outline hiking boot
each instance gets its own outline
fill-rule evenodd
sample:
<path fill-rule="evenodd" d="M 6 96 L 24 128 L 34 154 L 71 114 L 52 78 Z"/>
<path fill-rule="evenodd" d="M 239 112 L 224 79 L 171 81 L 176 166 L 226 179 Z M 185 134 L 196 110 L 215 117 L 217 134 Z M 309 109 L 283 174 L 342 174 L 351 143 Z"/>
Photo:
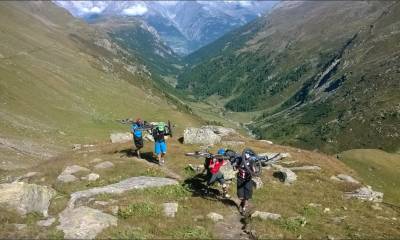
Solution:
<path fill-rule="evenodd" d="M 159 163 L 159 165 L 164 165 L 165 163 L 164 159 L 161 159 Z"/>

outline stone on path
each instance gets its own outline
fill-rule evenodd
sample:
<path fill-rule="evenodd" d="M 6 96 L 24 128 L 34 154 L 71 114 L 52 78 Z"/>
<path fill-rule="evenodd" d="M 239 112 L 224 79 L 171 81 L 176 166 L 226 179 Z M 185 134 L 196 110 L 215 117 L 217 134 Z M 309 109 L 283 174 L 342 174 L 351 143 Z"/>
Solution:
<path fill-rule="evenodd" d="M 110 134 L 110 139 L 112 143 L 125 143 L 131 141 L 132 141 L 133 138 L 131 133 L 130 132 L 126 132 L 124 133 L 114 133 Z"/>
<path fill-rule="evenodd" d="M 41 220 L 36 223 L 38 226 L 47 227 L 51 226 L 56 220 L 53 216 L 52 218 L 49 218 L 45 220 Z"/>
<path fill-rule="evenodd" d="M 89 208 L 89 207 L 82 206 L 74 209 L 68 208 L 59 214 L 59 219 L 60 225 L 56 228 L 63 231 L 65 239 L 94 239 L 98 233 L 99 233 L 104 229 L 110 226 L 117 226 L 117 218 L 111 215 L 102 212 L 96 209 Z"/>
<path fill-rule="evenodd" d="M 177 214 L 178 208 L 178 203 L 174 203 L 176 202 L 172 203 L 163 203 L 163 209 L 164 215 L 168 217 L 173 217 L 171 218 L 175 217 L 176 212 Z"/>
<path fill-rule="evenodd" d="M 13 183 L 0 184 L 0 205 L 4 205 L 14 209 L 19 213 L 23 215 L 32 212 L 37 212 L 42 213 L 46 218 L 48 214 L 48 208 L 50 204 L 50 200 L 55 196 L 56 192 L 55 190 L 51 188 L 46 186 L 42 186 L 34 184 L 30 184 L 22 182 L 17 182 Z"/>
<path fill-rule="evenodd" d="M 290 167 L 289 169 L 293 171 L 316 171 L 321 170 L 321 167 L 317 166 L 302 166 L 298 167 Z"/>
<path fill-rule="evenodd" d="M 356 198 L 362 200 L 374 202 L 382 202 L 383 200 L 383 193 L 381 192 L 373 191 L 371 187 L 369 186 L 365 187 L 363 187 L 359 188 L 352 192 L 345 193 L 345 198 Z"/>
<path fill-rule="evenodd" d="M 112 162 L 106 161 L 104 162 L 102 162 L 94 166 L 95 169 L 105 169 L 114 167 L 114 164 Z"/>
<path fill-rule="evenodd" d="M 281 180 L 285 183 L 290 184 L 296 181 L 297 180 L 297 176 L 294 172 L 287 168 L 282 168 L 276 172 Z"/>
<path fill-rule="evenodd" d="M 76 192 L 72 193 L 68 206 L 73 209 L 76 201 L 82 198 L 88 199 L 93 196 L 105 193 L 112 194 L 120 194 L 127 191 L 135 189 L 142 189 L 152 187 L 158 187 L 170 185 L 176 185 L 179 183 L 176 180 L 167 178 L 155 177 L 139 176 L 141 177 L 135 177 L 129 178 L 120 182 L 109 185 Z"/>
<path fill-rule="evenodd" d="M 223 220 L 224 218 L 223 216 L 219 214 L 214 212 L 209 212 L 211 213 L 207 214 L 207 218 L 211 219 L 212 221 L 217 222 Z"/>
<path fill-rule="evenodd" d="M 17 230 L 22 230 L 26 228 L 27 226 L 27 224 L 14 224 L 15 228 L 17 228 Z"/>
<path fill-rule="evenodd" d="M 259 218 L 263 220 L 277 220 L 281 218 L 281 215 L 279 214 L 271 213 L 267 212 L 255 211 L 251 216 L 251 218 Z"/>

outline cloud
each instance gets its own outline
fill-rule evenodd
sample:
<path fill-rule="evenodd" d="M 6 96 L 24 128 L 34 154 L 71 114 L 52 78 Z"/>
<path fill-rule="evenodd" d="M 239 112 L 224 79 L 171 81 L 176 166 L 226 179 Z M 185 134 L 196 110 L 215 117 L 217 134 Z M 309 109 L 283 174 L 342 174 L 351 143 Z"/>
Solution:
<path fill-rule="evenodd" d="M 97 6 L 96 6 L 89 8 L 83 7 L 81 10 L 86 13 L 101 13 L 104 9 L 105 8 L 101 8 Z"/>
<path fill-rule="evenodd" d="M 148 10 L 148 8 L 144 5 L 138 4 L 125 9 L 121 12 L 125 15 L 134 16 L 140 16 L 145 14 Z"/>

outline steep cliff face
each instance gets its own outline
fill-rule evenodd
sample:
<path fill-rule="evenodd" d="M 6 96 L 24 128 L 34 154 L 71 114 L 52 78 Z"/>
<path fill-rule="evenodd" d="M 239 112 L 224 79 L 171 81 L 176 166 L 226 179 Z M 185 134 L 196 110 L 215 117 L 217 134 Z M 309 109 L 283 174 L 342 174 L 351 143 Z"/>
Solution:
<path fill-rule="evenodd" d="M 283 3 L 277 6 L 269 15 L 227 35 L 206 47 L 190 55 L 186 59 L 191 64 L 179 78 L 178 88 L 187 89 L 199 98 L 203 99 L 213 95 L 221 96 L 226 108 L 235 111 L 264 111 L 250 126 L 260 137 L 276 139 L 283 142 L 310 148 L 319 148 L 330 151 L 361 147 L 377 147 L 393 150 L 399 147 L 399 90 L 398 72 L 399 42 L 399 4 L 395 2 L 334 2 L 307 2 Z"/>

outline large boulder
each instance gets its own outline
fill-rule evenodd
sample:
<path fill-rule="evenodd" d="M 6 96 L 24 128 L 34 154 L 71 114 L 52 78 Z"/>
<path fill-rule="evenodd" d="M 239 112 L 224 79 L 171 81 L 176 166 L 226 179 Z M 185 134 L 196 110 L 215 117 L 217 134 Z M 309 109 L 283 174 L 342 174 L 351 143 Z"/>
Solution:
<path fill-rule="evenodd" d="M 125 143 L 131 141 L 132 141 L 133 138 L 131 133 L 130 132 L 126 132 L 124 133 L 114 133 L 110 134 L 110 139 L 112 143 Z"/>
<path fill-rule="evenodd" d="M 46 186 L 42 186 L 34 184 L 30 184 L 22 182 L 15 182 L 13 183 L 0 184 L 0 205 L 4 205 L 11 208 L 15 209 L 19 213 L 23 215 L 32 212 L 37 212 L 41 213 L 45 216 L 49 215 L 48 214 L 48 208 L 50 204 L 50 200 L 55 196 L 56 192 L 55 190 L 51 188 Z"/>
<path fill-rule="evenodd" d="M 184 144 L 194 144 L 209 145 L 213 145 L 218 143 L 221 141 L 221 137 L 213 132 L 212 130 L 205 128 L 188 128 L 184 130 L 184 134 L 183 139 L 184 137 Z"/>
<path fill-rule="evenodd" d="M 60 225 L 56 228 L 63 231 L 65 239 L 93 239 L 104 229 L 110 226 L 117 226 L 117 218 L 111 215 L 102 212 L 96 209 L 89 208 L 89 207 L 82 206 L 74 209 L 68 208 L 59 214 L 59 219 Z"/>
<path fill-rule="evenodd" d="M 237 171 L 233 170 L 233 168 L 230 162 L 228 160 L 225 165 L 221 166 L 220 170 L 223 175 L 224 175 L 224 179 L 227 180 L 231 180 L 237 177 L 236 176 Z"/>
<path fill-rule="evenodd" d="M 132 177 L 124 180 L 120 182 L 109 185 L 85 190 L 72 193 L 71 198 L 68 204 L 69 207 L 72 208 L 75 206 L 75 202 L 83 198 L 88 199 L 91 197 L 101 194 L 120 194 L 130 190 L 137 189 L 141 189 L 153 187 L 158 187 L 170 185 L 177 185 L 178 181 L 169 178 L 153 177 L 142 176 L 138 177 Z"/>
<path fill-rule="evenodd" d="M 235 130 L 231 128 L 221 127 L 223 126 L 206 125 L 207 126 L 202 126 L 203 129 L 208 129 L 212 131 L 216 134 L 222 137 L 238 133 Z"/>

